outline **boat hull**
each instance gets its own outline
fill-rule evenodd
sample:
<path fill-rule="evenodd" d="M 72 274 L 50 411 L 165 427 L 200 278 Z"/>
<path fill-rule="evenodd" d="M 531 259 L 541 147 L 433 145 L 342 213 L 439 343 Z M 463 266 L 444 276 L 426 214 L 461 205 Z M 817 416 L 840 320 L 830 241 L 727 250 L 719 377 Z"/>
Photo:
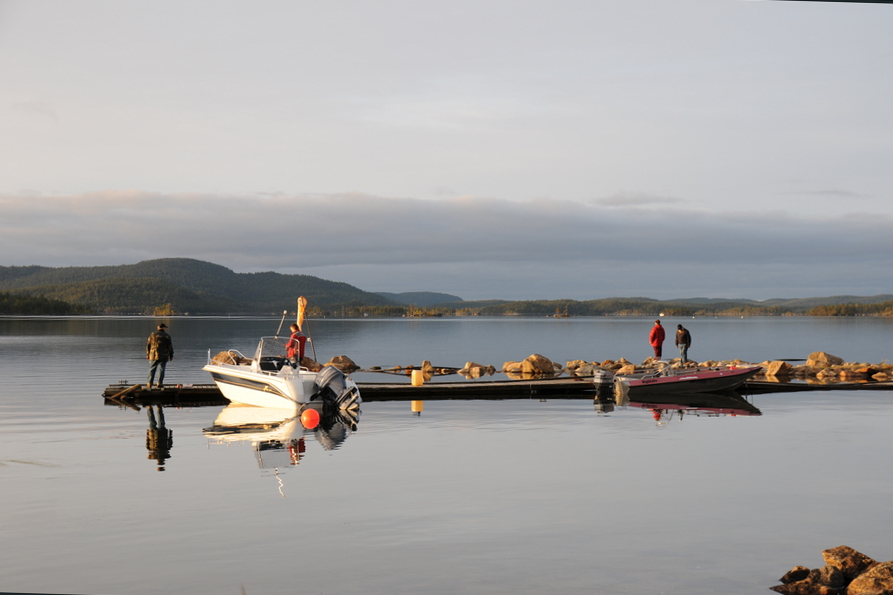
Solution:
<path fill-rule="evenodd" d="M 310 399 L 305 390 L 305 381 L 312 385 L 315 378 L 315 373 L 302 374 L 298 372 L 290 376 L 282 376 L 253 372 L 246 366 L 218 365 L 207 365 L 203 369 L 209 373 L 225 398 L 232 402 L 264 407 L 295 410 L 305 404 L 309 403 Z"/>
<path fill-rule="evenodd" d="M 747 379 L 755 375 L 760 371 L 760 367 L 734 367 L 691 371 L 669 376 L 633 377 L 617 377 L 621 390 L 631 398 L 635 396 L 662 395 L 681 393 L 712 392 L 720 392 L 734 390 L 741 386 Z"/>
<path fill-rule="evenodd" d="M 202 370 L 209 372 L 224 397 L 231 402 L 262 407 L 295 411 L 313 402 L 330 401 L 342 409 L 357 408 L 362 401 L 357 384 L 337 370 L 322 376 L 318 373 L 303 369 L 298 370 L 287 368 L 277 373 L 259 372 L 246 365 L 216 364 L 205 365 Z M 334 388 L 337 384 L 337 391 L 328 390 L 329 384 L 323 379 L 335 380 L 330 384 Z"/>

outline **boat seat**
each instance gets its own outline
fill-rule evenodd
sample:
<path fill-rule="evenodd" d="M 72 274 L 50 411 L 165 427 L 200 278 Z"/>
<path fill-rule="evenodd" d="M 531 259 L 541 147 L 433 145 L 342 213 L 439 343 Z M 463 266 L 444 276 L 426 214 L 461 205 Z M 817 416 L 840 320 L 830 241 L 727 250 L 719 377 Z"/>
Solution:
<path fill-rule="evenodd" d="M 284 360 L 280 359 L 269 359 L 263 358 L 259 363 L 260 370 L 270 372 L 278 372 L 283 365 Z"/>

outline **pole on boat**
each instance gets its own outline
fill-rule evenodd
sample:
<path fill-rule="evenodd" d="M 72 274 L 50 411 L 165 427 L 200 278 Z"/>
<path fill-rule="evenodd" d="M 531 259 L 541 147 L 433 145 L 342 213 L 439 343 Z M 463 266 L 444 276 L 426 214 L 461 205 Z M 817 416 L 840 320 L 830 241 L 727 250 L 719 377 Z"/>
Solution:
<path fill-rule="evenodd" d="M 300 296 L 297 301 L 297 324 L 300 331 L 301 331 L 305 321 L 305 312 L 308 301 L 304 296 Z M 313 359 L 318 361 L 313 340 L 309 330 L 309 324 L 307 334 L 313 353 Z"/>
<path fill-rule="evenodd" d="M 279 327 L 276 333 L 276 337 L 278 337 L 287 314 L 287 310 L 284 310 L 282 316 Z"/>

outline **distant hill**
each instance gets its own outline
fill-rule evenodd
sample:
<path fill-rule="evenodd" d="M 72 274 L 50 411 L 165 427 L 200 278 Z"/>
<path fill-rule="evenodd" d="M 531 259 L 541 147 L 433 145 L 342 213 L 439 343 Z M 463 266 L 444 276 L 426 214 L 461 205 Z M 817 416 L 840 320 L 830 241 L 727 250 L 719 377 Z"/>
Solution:
<path fill-rule="evenodd" d="M 461 297 L 444 293 L 428 292 L 410 292 L 398 293 L 376 292 L 377 294 L 393 302 L 404 305 L 410 305 L 424 307 L 449 303 L 450 304 L 460 303 L 464 301 Z"/>
<path fill-rule="evenodd" d="M 802 298 L 776 298 L 759 301 L 747 299 L 707 298 L 703 297 L 669 300 L 671 302 L 681 304 L 710 305 L 712 306 L 733 304 L 740 305 L 773 306 L 788 307 L 799 309 L 806 309 L 822 305 L 858 304 L 867 305 L 893 301 L 893 294 L 882 294 L 873 296 L 859 296 L 847 295 L 824 297 Z"/>
<path fill-rule="evenodd" d="M 889 294 L 883 294 L 872 296 L 857 296 L 847 295 L 816 298 L 778 299 L 769 299 L 758 303 L 770 306 L 792 306 L 804 308 L 810 308 L 818 306 L 833 305 L 852 304 L 869 305 L 893 301 L 893 295 Z"/>
<path fill-rule="evenodd" d="M 216 314 L 279 314 L 284 310 L 295 311 L 297 296 L 308 297 L 311 316 L 438 316 L 461 315 L 503 316 L 657 316 L 725 316 L 806 315 L 829 316 L 893 316 L 893 295 L 757 300 L 696 297 L 672 300 L 658 300 L 642 297 L 609 298 L 584 301 L 565 299 L 516 301 L 496 300 L 468 301 L 451 294 L 432 292 L 381 293 L 367 292 L 346 283 L 335 282 L 308 275 L 285 275 L 273 272 L 237 273 L 220 265 L 192 259 L 172 258 L 145 261 L 130 265 L 58 268 L 38 266 L 0 267 L 0 314 L 78 313 L 141 314 L 165 313 Z"/>
<path fill-rule="evenodd" d="M 550 300 L 495 302 L 476 308 L 476 313 L 485 316 L 514 315 L 529 316 L 659 316 L 771 316 L 794 315 L 836 316 L 845 315 L 878 315 L 887 316 L 893 314 L 893 296 L 880 295 L 871 297 L 839 296 L 828 298 L 810 298 L 765 301 L 698 298 L 670 300 L 656 300 L 648 298 L 609 298 L 585 301 L 567 300 Z"/>
<path fill-rule="evenodd" d="M 394 302 L 374 293 L 364 291 L 345 283 L 335 282 L 308 275 L 285 275 L 273 272 L 253 273 L 236 273 L 222 266 L 197 260 L 175 258 L 145 261 L 132 265 L 56 268 L 35 266 L 21 267 L 0 267 L 0 290 L 38 295 L 51 299 L 86 305 L 99 312 L 118 313 L 151 313 L 154 309 L 168 305 L 177 313 L 210 314 L 247 314 L 278 313 L 296 308 L 296 298 L 301 295 L 307 297 L 311 307 L 329 309 L 356 306 L 395 306 Z"/>

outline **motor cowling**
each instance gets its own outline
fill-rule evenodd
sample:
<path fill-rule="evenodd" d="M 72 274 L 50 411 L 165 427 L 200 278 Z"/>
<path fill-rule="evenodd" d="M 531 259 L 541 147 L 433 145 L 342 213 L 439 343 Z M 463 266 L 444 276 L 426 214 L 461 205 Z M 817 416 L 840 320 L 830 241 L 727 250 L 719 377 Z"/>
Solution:
<path fill-rule="evenodd" d="M 310 400 L 319 399 L 335 403 L 341 408 L 349 407 L 356 402 L 357 398 L 356 389 L 352 386 L 348 386 L 346 377 L 341 370 L 333 366 L 324 366 L 317 375 L 315 382 L 315 392 L 314 397 Z"/>

